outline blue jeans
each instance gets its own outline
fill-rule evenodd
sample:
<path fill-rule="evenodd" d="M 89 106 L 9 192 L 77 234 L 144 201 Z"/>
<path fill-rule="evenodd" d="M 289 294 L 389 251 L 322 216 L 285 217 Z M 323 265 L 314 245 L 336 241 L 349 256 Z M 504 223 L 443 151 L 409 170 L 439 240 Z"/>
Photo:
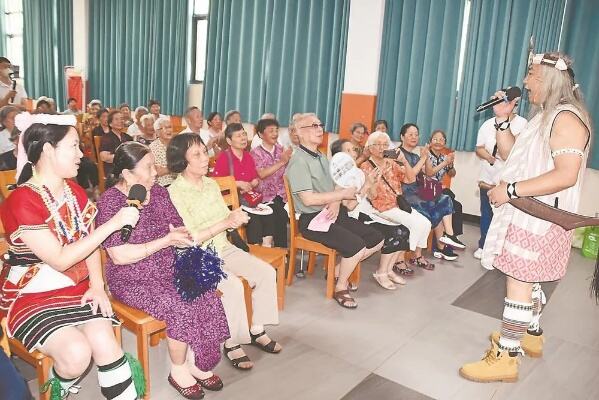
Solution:
<path fill-rule="evenodd" d="M 32 399 L 31 395 L 24 379 L 17 371 L 9 358 L 1 348 L 0 350 L 0 398 L 4 400 L 27 400 Z"/>
<path fill-rule="evenodd" d="M 488 189 L 480 188 L 480 210 L 481 214 L 480 221 L 480 231 L 481 235 L 478 244 L 478 248 L 483 248 L 486 238 L 487 234 L 493 215 L 493 211 L 489 201 L 488 194 Z"/>

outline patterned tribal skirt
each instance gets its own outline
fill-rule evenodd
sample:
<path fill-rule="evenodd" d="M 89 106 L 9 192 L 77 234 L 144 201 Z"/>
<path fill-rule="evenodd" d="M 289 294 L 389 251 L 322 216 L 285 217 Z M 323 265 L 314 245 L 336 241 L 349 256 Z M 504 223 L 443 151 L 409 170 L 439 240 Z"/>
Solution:
<path fill-rule="evenodd" d="M 94 315 L 90 303 L 81 306 L 81 299 L 89 287 L 89 280 L 86 279 L 75 286 L 44 292 L 20 295 L 13 303 L 8 313 L 7 327 L 9 336 L 18 339 L 30 352 L 42 346 L 51 335 L 64 327 L 80 325 L 96 319 L 109 319 L 114 326 L 120 324 L 119 320 L 114 316 L 106 318 L 99 312 Z"/>
<path fill-rule="evenodd" d="M 508 227 L 505 243 L 501 254 L 494 259 L 493 267 L 518 280 L 531 283 L 553 281 L 559 280 L 565 275 L 571 250 L 572 232 L 566 231 L 559 226 L 552 224 L 548 231 L 543 235 L 538 235 L 525 230 L 510 223 Z"/>

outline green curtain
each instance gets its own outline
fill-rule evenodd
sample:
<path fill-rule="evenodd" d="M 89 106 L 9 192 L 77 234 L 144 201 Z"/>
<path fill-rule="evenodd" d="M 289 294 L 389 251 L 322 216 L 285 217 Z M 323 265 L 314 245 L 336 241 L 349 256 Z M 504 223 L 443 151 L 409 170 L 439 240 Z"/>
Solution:
<path fill-rule="evenodd" d="M 404 123 L 413 122 L 419 124 L 421 137 L 429 138 L 432 129 L 440 128 L 447 131 L 451 128 L 457 79 L 458 57 L 465 0 L 449 0 L 441 2 L 432 0 L 387 0 L 386 4 L 380 62 L 376 118 L 385 119 L 390 123 L 393 140 L 399 139 L 399 129 Z"/>
<path fill-rule="evenodd" d="M 537 0 L 533 1 L 507 0 L 499 2 L 494 0 L 472 0 L 471 5 L 463 77 L 458 93 L 454 123 L 448 139 L 449 145 L 458 150 L 474 150 L 478 130 L 481 124 L 493 115 L 491 110 L 479 113 L 473 111 L 477 105 L 489 98 L 497 89 L 508 86 L 523 86 L 523 79 L 526 73 L 529 39 L 531 35 L 535 36 L 535 52 L 557 48 L 565 0 Z M 526 99 L 524 99 L 518 113 L 526 117 L 527 113 Z"/>
<path fill-rule="evenodd" d="M 589 166 L 599 170 L 599 142 L 597 132 L 599 124 L 599 50 L 597 46 L 597 38 L 599 38 L 599 6 L 595 0 L 568 0 L 568 4 L 565 18 L 560 49 L 573 58 L 574 62 L 573 68 L 575 73 L 575 79 L 580 86 L 593 121 L 594 133 L 591 142 L 593 146 Z"/>
<path fill-rule="evenodd" d="M 272 3 L 266 0 L 248 1 L 211 0 L 209 10 L 206 67 L 204 84 L 203 107 L 205 115 L 213 111 L 224 113 L 232 109 L 237 109 L 242 113 L 244 120 L 256 121 L 265 110 L 264 95 L 266 87 L 266 62 L 272 17 Z"/>
<path fill-rule="evenodd" d="M 72 28 L 73 24 L 72 9 L 72 0 L 23 0 L 23 34 L 24 80 L 26 91 L 30 97 L 35 98 L 43 95 L 54 98 L 59 108 L 64 109 L 66 101 L 66 93 L 64 73 L 64 66 L 73 65 L 73 47 Z"/>
<path fill-rule="evenodd" d="M 154 98 L 160 100 L 162 113 L 181 115 L 186 105 L 187 71 L 187 28 L 190 17 L 187 0 L 94 0 L 90 2 L 89 14 L 90 27 L 89 34 L 89 85 L 90 97 L 100 99 L 105 105 L 116 106 L 125 101 L 132 107 L 147 104 L 149 99 Z"/>
<path fill-rule="evenodd" d="M 274 1 L 273 20 L 282 22 L 272 24 L 265 99 L 265 111 L 274 113 L 281 118 L 283 125 L 293 113 L 307 111 L 316 113 L 324 123 L 328 131 L 337 132 L 339 126 L 341 93 L 343 89 L 350 1 L 295 0 L 293 1 Z"/>
<path fill-rule="evenodd" d="M 213 0 L 210 4 L 206 74 L 204 85 L 203 107 L 206 113 L 213 111 L 225 112 L 231 109 L 238 109 L 246 120 L 256 121 L 263 112 L 273 112 L 284 125 L 294 112 L 315 111 L 325 124 L 328 131 L 338 130 L 340 101 L 344 75 L 349 6 L 349 0 L 292 0 L 288 1 L 262 0 L 251 1 Z"/>

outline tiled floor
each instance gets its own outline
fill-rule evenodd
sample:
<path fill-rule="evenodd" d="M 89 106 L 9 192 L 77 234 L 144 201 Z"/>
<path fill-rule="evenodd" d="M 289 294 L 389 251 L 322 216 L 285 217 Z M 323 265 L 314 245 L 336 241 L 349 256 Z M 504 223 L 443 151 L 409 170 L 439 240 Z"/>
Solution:
<path fill-rule="evenodd" d="M 455 263 L 438 262 L 435 272 L 419 271 L 405 286 L 394 292 L 386 291 L 377 286 L 370 275 L 378 258 L 364 262 L 361 286 L 357 294 L 359 308 L 353 311 L 344 309 L 324 298 L 325 286 L 322 271 L 287 288 L 286 308 L 281 314 L 281 325 L 270 329 L 271 335 L 282 343 L 284 350 L 280 355 L 270 355 L 246 346 L 246 351 L 256 365 L 251 372 L 236 371 L 224 360 L 214 371 L 223 378 L 226 387 L 220 393 L 208 392 L 205 399 L 348 400 L 368 399 L 379 400 L 395 399 L 408 400 L 435 399 L 477 400 L 490 399 L 497 400 L 542 399 L 576 400 L 599 399 L 599 308 L 589 297 L 588 286 L 594 263 L 581 257 L 578 250 L 573 250 L 568 273 L 562 283 L 545 285 L 549 301 L 541 321 L 547 338 L 544 357 L 540 359 L 522 359 L 520 381 L 513 384 L 478 384 L 463 380 L 457 374 L 460 364 L 478 359 L 488 347 L 488 333 L 498 328 L 505 288 L 503 277 L 499 273 L 485 271 L 471 255 L 478 238 L 478 227 L 466 225 L 465 242 L 470 246 Z M 151 351 L 152 399 L 168 400 L 181 398 L 167 385 L 168 363 L 165 341 Z M 101 399 L 95 368 L 82 381 L 83 390 L 72 399 Z M 135 355 L 135 343 L 132 335 L 124 330 L 124 348 Z M 37 384 L 32 368 L 18 363 L 24 374 L 31 379 L 30 386 L 34 391 Z"/>

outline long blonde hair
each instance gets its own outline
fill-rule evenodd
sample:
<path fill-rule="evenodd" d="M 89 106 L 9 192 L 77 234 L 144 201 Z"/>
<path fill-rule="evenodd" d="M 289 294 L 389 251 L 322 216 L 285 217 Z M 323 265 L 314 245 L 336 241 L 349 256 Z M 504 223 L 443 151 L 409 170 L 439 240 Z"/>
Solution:
<path fill-rule="evenodd" d="M 559 104 L 570 104 L 576 108 L 580 113 L 583 122 L 587 127 L 591 134 L 591 118 L 585 103 L 582 92 L 580 87 L 575 86 L 575 82 L 568 71 L 562 71 L 552 66 L 541 64 L 542 76 L 541 89 L 544 99 L 541 105 L 536 105 L 531 103 L 530 118 L 540 113 L 543 113 L 542 121 L 543 125 L 548 122 L 547 119 L 552 112 Z M 568 56 L 559 52 L 551 52 L 544 55 L 545 58 L 556 60 L 562 58 L 570 70 L 572 70 L 572 59 Z"/>

